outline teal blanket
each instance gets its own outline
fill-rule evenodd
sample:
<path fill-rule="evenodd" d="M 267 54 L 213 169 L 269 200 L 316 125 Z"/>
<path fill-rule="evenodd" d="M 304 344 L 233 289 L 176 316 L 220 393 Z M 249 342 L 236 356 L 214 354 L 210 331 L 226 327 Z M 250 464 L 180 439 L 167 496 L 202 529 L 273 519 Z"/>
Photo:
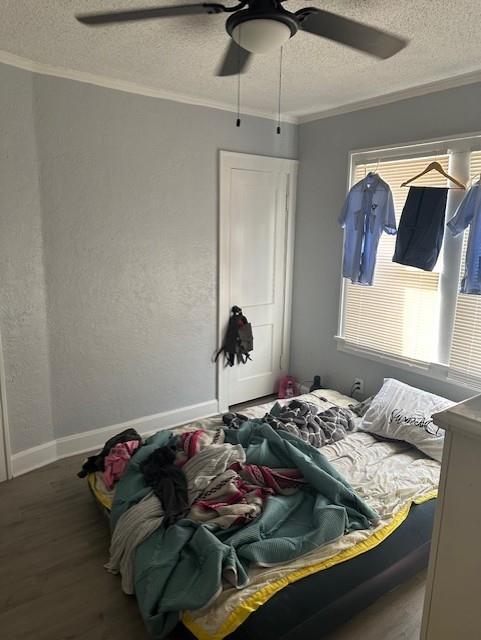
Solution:
<path fill-rule="evenodd" d="M 222 587 L 223 575 L 235 576 L 238 587 L 247 584 L 249 564 L 253 563 L 266 566 L 286 562 L 311 551 L 353 530 L 370 528 L 378 519 L 377 514 L 359 497 L 342 477 L 316 449 L 287 432 L 273 430 L 269 425 L 249 420 L 240 429 L 226 431 L 226 442 L 243 445 L 248 463 L 278 468 L 298 468 L 308 482 L 306 488 L 288 496 L 274 495 L 269 497 L 261 515 L 249 524 L 224 530 L 184 519 L 167 528 L 161 526 L 137 548 L 135 563 L 135 590 L 141 612 L 151 635 L 157 639 L 165 637 L 177 623 L 181 610 L 202 608 L 217 595 Z M 149 492 L 138 466 L 155 448 L 165 444 L 174 436 L 167 432 L 159 432 L 138 452 L 117 487 L 112 512 L 112 526 L 124 511 L 137 502 Z"/>

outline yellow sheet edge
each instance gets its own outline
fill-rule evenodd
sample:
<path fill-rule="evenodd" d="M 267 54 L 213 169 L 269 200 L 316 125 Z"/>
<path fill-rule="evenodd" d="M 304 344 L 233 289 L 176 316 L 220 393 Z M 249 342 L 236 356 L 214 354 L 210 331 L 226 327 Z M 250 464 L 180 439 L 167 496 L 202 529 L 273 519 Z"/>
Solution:
<path fill-rule="evenodd" d="M 95 473 L 89 473 L 87 477 L 88 482 L 94 495 L 97 500 L 101 505 L 111 511 L 112 504 L 112 500 L 104 494 L 97 489 L 96 482 L 96 478 Z"/>
<path fill-rule="evenodd" d="M 364 540 L 319 563 L 297 570 L 286 576 L 265 586 L 241 603 L 226 619 L 216 634 L 210 634 L 186 611 L 182 616 L 182 623 L 200 640 L 221 640 L 236 629 L 252 613 L 283 588 L 307 576 L 328 568 L 357 556 L 372 549 L 383 541 L 405 521 L 413 504 L 421 504 L 435 498 L 437 494 L 437 489 L 413 499 L 399 510 L 390 523 Z"/>

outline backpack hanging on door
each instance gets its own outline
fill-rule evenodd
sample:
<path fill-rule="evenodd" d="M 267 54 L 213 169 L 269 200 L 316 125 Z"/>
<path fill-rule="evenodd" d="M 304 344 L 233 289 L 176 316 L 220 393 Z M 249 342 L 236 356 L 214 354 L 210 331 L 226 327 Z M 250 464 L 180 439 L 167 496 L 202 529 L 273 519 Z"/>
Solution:
<path fill-rule="evenodd" d="M 225 357 L 225 366 L 233 367 L 236 361 L 240 364 L 244 364 L 251 359 L 249 354 L 253 349 L 253 340 L 252 327 L 245 316 L 242 313 L 242 309 L 234 305 L 231 310 L 231 314 L 222 347 L 218 351 L 215 358 L 216 362 L 222 351 Z"/>

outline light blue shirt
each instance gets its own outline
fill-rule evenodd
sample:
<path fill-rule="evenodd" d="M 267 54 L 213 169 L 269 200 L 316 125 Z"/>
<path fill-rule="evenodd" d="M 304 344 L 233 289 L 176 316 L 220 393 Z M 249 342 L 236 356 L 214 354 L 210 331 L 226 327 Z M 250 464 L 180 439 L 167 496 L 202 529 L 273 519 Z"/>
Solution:
<path fill-rule="evenodd" d="M 377 174 L 369 173 L 365 178 L 352 187 L 346 199 L 338 221 L 345 230 L 343 268 L 343 277 L 350 279 L 352 283 L 357 283 L 365 285 L 372 285 L 379 239 L 383 231 L 392 235 L 396 234 L 396 224 L 393 200 L 389 185 Z"/>
<path fill-rule="evenodd" d="M 470 227 L 466 256 L 466 265 L 464 277 L 462 279 L 460 289 L 460 293 L 475 294 L 481 295 L 481 190 L 478 183 L 470 188 L 458 208 L 454 216 L 447 224 L 454 236 L 461 234 L 469 225 Z"/>

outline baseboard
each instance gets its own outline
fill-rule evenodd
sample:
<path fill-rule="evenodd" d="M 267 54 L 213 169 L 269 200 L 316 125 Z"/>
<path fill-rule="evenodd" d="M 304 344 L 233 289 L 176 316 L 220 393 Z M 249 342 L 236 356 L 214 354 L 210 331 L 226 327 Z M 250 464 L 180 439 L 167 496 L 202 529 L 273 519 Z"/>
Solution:
<path fill-rule="evenodd" d="M 105 441 L 117 433 L 131 427 L 135 428 L 141 435 L 145 436 L 157 431 L 174 427 L 215 415 L 219 413 L 218 402 L 217 399 L 131 420 L 110 426 L 56 439 L 47 443 L 14 454 L 11 458 L 13 477 L 18 476 L 53 462 L 59 459 L 87 452 L 101 448 Z"/>
<path fill-rule="evenodd" d="M 101 447 L 112 436 L 128 428 L 135 428 L 139 434 L 145 436 L 157 431 L 178 426 L 200 419 L 214 415 L 218 413 L 218 400 L 209 401 L 135 419 L 98 429 L 88 431 L 70 436 L 63 437 L 56 440 L 58 459 L 90 451 Z"/>
<path fill-rule="evenodd" d="M 51 463 L 57 460 L 57 452 L 56 441 L 54 440 L 41 445 L 16 453 L 11 456 L 11 465 L 13 477 L 21 475 Z"/>

